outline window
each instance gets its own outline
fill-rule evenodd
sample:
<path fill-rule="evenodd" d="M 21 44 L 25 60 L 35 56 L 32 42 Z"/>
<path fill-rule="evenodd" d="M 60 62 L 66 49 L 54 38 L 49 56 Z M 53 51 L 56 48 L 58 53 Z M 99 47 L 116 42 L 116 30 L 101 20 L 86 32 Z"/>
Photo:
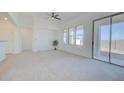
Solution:
<path fill-rule="evenodd" d="M 108 23 L 107 22 L 105 26 L 104 24 L 102 25 L 101 23 L 100 27 L 99 31 L 100 30 L 99 32 L 100 36 L 99 34 L 100 46 L 100 51 L 104 52 L 102 51 L 106 52 L 109 51 L 109 45 L 110 39 L 109 41 L 110 37 L 110 24 Z M 105 19 L 104 18 L 104 20 L 105 20 Z"/>
<path fill-rule="evenodd" d="M 112 36 L 111 41 L 111 63 L 116 64 L 122 66 L 124 66 L 124 14 L 120 14 L 122 15 L 117 15 L 113 17 L 112 18 L 112 26 L 111 24 L 112 28 L 112 31 L 111 32 Z"/>
<path fill-rule="evenodd" d="M 109 62 L 109 54 L 110 40 L 110 18 L 103 18 L 105 19 L 98 20 L 94 22 L 94 58 L 100 60 L 104 61 Z"/>
<path fill-rule="evenodd" d="M 83 37 L 84 34 L 83 25 L 78 25 L 80 26 L 69 28 L 70 29 L 65 29 L 64 32 L 63 40 L 64 44 L 77 45 L 82 46 L 83 44 L 83 39 L 84 35 Z"/>
<path fill-rule="evenodd" d="M 64 44 L 68 44 L 68 30 L 66 30 L 68 29 L 64 30 L 64 34 L 63 38 Z"/>
<path fill-rule="evenodd" d="M 83 26 L 81 25 L 79 26 L 77 26 L 76 29 L 76 45 L 83 45 L 83 39 L 84 33 Z"/>
<path fill-rule="evenodd" d="M 75 43 L 75 29 L 73 28 L 69 28 L 69 44 L 74 45 Z"/>
<path fill-rule="evenodd" d="M 93 58 L 107 62 L 113 64 L 118 64 L 116 65 L 124 66 L 124 14 L 118 14 L 116 15 L 107 17 L 94 21 L 94 39 L 93 43 L 94 41 L 93 50 Z"/>

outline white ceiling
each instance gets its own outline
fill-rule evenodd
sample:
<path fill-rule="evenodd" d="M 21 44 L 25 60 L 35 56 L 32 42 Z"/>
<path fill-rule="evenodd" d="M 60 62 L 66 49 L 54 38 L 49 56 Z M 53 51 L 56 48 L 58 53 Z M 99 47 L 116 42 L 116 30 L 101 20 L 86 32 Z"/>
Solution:
<path fill-rule="evenodd" d="M 53 22 L 60 23 L 65 23 L 71 20 L 72 20 L 76 19 L 80 17 L 86 19 L 95 19 L 106 16 L 116 13 L 114 12 L 56 12 L 54 13 L 61 15 L 59 17 L 63 20 L 59 21 L 55 21 Z M 50 16 L 51 12 L 15 12 L 12 14 L 16 14 L 17 18 L 21 19 L 22 21 L 23 19 L 26 20 L 26 19 L 29 20 L 34 17 L 36 17 L 40 19 L 43 19 L 48 20 L 49 18 L 49 14 Z M 0 17 L 6 16 L 11 20 L 12 20 L 11 17 L 9 17 L 8 13 L 0 13 Z"/>
<path fill-rule="evenodd" d="M 82 14 L 81 12 L 55 12 L 55 14 L 59 14 L 59 16 L 62 20 L 60 22 L 66 22 Z M 51 12 L 45 12 L 44 13 L 42 12 L 42 13 L 33 13 L 35 15 L 39 16 L 39 17 L 41 16 L 45 18 L 48 18 L 49 16 L 51 16 Z M 59 21 L 58 21 L 59 22 Z"/>
<path fill-rule="evenodd" d="M 115 12 L 56 12 L 54 13 L 59 14 L 59 17 L 63 20 L 59 21 L 55 20 L 55 22 L 61 23 L 65 23 L 66 22 L 77 18 L 82 17 L 85 19 L 89 19 L 90 18 L 95 19 L 106 16 L 117 13 Z M 32 17 L 30 16 L 41 18 L 48 20 L 48 19 L 51 14 L 51 12 L 20 12 L 22 13 L 18 13 L 18 15 L 24 17 L 25 16 L 29 17 L 27 16 Z"/>
<path fill-rule="evenodd" d="M 6 12 L 0 12 L 0 22 L 8 22 L 8 21 L 14 24 L 15 24 L 13 20 L 10 15 Z M 7 20 L 4 20 L 4 18 L 7 18 Z"/>
<path fill-rule="evenodd" d="M 115 14 L 115 12 L 57 12 L 57 14 L 59 14 L 62 19 L 62 22 L 66 22 L 72 20 L 77 19 L 81 17 L 85 19 L 87 19 L 91 18 L 92 20 L 95 19 L 106 16 L 113 14 Z"/>
<path fill-rule="evenodd" d="M 92 16 L 96 17 L 94 16 L 98 17 L 102 17 L 103 16 L 101 15 L 106 16 L 116 13 L 117 12 L 55 12 L 56 14 L 60 14 L 59 15 L 62 19 L 64 21 L 72 20 L 72 19 L 80 16 L 89 17 L 94 17 Z M 31 14 L 44 17 L 52 14 L 50 13 L 52 12 L 32 12 L 34 13 L 30 13 L 29 14 L 33 15 Z M 28 14 L 28 13 L 27 13 L 27 14 Z"/>

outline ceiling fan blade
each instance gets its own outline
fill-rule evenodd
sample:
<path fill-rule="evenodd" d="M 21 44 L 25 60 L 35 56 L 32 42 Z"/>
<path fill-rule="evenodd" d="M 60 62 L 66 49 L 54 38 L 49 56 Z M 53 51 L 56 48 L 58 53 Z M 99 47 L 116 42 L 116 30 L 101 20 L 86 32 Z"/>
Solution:
<path fill-rule="evenodd" d="M 52 12 L 48 19 L 50 19 L 55 20 L 53 19 L 61 20 L 61 18 L 57 17 L 60 15 L 58 14 L 54 14 L 56 13 Z"/>
<path fill-rule="evenodd" d="M 57 18 L 55 19 L 61 20 L 61 18 L 54 17 Z"/>
<path fill-rule="evenodd" d="M 58 17 L 60 15 L 56 14 L 55 17 Z"/>

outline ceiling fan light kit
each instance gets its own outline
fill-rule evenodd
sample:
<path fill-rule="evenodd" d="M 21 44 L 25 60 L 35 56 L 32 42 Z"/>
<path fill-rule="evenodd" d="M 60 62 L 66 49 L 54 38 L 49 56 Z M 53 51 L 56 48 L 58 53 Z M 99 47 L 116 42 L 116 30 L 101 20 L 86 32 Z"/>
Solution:
<path fill-rule="evenodd" d="M 61 18 L 59 18 L 59 15 L 54 13 L 53 11 L 50 16 L 51 20 L 61 20 Z"/>

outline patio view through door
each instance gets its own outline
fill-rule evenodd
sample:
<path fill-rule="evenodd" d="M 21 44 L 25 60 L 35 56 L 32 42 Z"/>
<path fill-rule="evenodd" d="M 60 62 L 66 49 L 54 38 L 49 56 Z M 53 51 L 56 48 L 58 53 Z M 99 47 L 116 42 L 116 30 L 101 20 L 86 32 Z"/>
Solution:
<path fill-rule="evenodd" d="M 117 64 L 123 66 L 124 66 L 124 14 L 120 14 L 122 15 L 113 16 L 112 19 L 112 35 L 111 50 L 111 63 Z"/>
<path fill-rule="evenodd" d="M 110 47 L 109 49 L 110 45 L 109 47 L 110 43 L 110 18 L 107 18 L 99 20 L 94 23 L 94 58 L 100 60 L 107 62 L 109 62 L 109 53 Z"/>
<path fill-rule="evenodd" d="M 94 42 L 93 49 L 93 58 L 99 60 L 110 63 L 122 66 L 124 66 L 124 14 L 118 14 L 116 15 L 115 15 L 99 19 L 95 21 L 94 22 L 94 33 L 93 38 L 94 36 L 93 41 Z"/>

